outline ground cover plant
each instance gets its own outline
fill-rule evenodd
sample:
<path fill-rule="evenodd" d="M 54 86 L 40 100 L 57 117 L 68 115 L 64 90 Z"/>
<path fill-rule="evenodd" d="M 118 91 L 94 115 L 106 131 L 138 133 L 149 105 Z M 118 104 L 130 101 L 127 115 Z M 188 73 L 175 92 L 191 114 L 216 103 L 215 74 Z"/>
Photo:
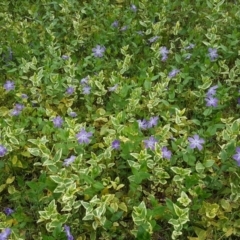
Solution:
<path fill-rule="evenodd" d="M 195 1 L 188 0 L 178 1 L 165 0 L 147 1 L 108 0 L 100 1 L 60 0 L 56 1 L 38 0 L 34 1 L 28 0 L 17 1 L 1 0 L 0 5 L 1 26 L 0 33 L 0 196 L 0 240 L 40 240 L 88 239 L 119 240 L 123 239 L 156 240 L 183 239 L 196 240 L 239 239 L 240 235 L 240 141 L 239 137 L 240 79 L 240 8 L 236 1 L 219 0 Z"/>

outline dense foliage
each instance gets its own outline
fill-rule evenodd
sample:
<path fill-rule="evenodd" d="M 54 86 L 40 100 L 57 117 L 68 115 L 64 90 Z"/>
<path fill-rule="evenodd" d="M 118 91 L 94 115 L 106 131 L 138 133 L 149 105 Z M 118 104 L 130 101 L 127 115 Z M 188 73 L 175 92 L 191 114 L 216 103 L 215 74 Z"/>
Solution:
<path fill-rule="evenodd" d="M 217 0 L 184 0 L 180 1 L 166 0 L 147 1 L 107 0 L 60 0 L 56 1 L 38 0 L 1 0 L 0 5 L 1 28 L 0 33 L 0 172 L 0 239 L 85 240 L 119 240 L 123 239 L 156 240 L 183 239 L 195 240 L 240 239 L 240 141 L 239 137 L 240 79 L 240 9 L 237 1 Z"/>

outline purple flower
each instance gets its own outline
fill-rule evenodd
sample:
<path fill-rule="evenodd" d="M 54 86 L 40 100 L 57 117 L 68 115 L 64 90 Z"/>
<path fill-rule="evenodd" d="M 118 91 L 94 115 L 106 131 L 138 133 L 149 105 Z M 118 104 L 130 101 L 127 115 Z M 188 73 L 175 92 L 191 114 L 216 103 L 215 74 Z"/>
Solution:
<path fill-rule="evenodd" d="M 63 123 L 63 119 L 59 116 L 55 117 L 53 120 L 54 126 L 59 128 L 60 127 L 61 127 Z"/>
<path fill-rule="evenodd" d="M 137 10 L 137 9 L 136 5 L 132 4 L 131 5 L 130 9 L 134 12 L 138 11 Z"/>
<path fill-rule="evenodd" d="M 17 103 L 15 106 L 15 109 L 19 111 L 22 111 L 24 109 L 24 105 L 22 104 Z"/>
<path fill-rule="evenodd" d="M 118 85 L 119 84 L 115 84 L 113 87 L 109 87 L 108 90 L 111 92 L 113 92 L 117 89 Z"/>
<path fill-rule="evenodd" d="M 103 57 L 105 51 L 105 47 L 103 46 L 97 45 L 96 47 L 92 49 L 92 53 L 93 52 L 95 57 L 99 57 L 99 58 Z"/>
<path fill-rule="evenodd" d="M 188 140 L 190 144 L 190 147 L 191 149 L 198 148 L 198 150 L 202 150 L 203 147 L 202 144 L 205 143 L 204 139 L 198 137 L 200 136 L 195 134 L 193 137 L 189 137 Z"/>
<path fill-rule="evenodd" d="M 168 147 L 163 147 L 162 150 L 162 157 L 168 159 L 169 161 L 170 157 L 171 159 L 172 153 L 171 151 L 166 148 Z"/>
<path fill-rule="evenodd" d="M 5 231 L 4 229 L 0 235 L 0 240 L 7 240 L 7 239 L 11 233 L 11 229 L 10 228 L 6 228 Z"/>
<path fill-rule="evenodd" d="M 119 24 L 119 23 L 116 19 L 111 25 L 112 27 L 117 28 Z"/>
<path fill-rule="evenodd" d="M 216 94 L 216 90 L 218 87 L 218 85 L 217 85 L 210 87 L 207 92 L 207 97 L 208 97 L 212 96 Z"/>
<path fill-rule="evenodd" d="M 88 76 L 86 77 L 81 79 L 80 82 L 81 85 L 85 85 L 88 84 L 89 77 Z"/>
<path fill-rule="evenodd" d="M 153 37 L 152 37 L 149 39 L 147 40 L 151 43 L 154 43 L 158 38 L 159 40 L 159 36 L 155 36 Z"/>
<path fill-rule="evenodd" d="M 2 157 L 7 153 L 7 149 L 2 145 L 0 145 L 0 157 Z"/>
<path fill-rule="evenodd" d="M 193 49 L 195 46 L 196 45 L 191 43 L 186 47 L 185 48 L 186 50 Z"/>
<path fill-rule="evenodd" d="M 7 80 L 5 84 L 4 85 L 5 90 L 9 91 L 14 89 L 15 87 L 15 83 L 13 81 Z"/>
<path fill-rule="evenodd" d="M 205 97 L 206 102 L 206 106 L 208 106 L 217 107 L 218 103 L 218 99 L 211 96 L 210 96 L 206 98 Z"/>
<path fill-rule="evenodd" d="M 8 216 L 12 214 L 13 212 L 14 214 L 14 210 L 10 208 L 9 209 L 8 207 L 4 209 L 4 213 Z"/>
<path fill-rule="evenodd" d="M 158 122 L 159 117 L 155 116 L 157 117 L 151 117 L 147 123 L 147 127 L 150 128 L 156 126 Z"/>
<path fill-rule="evenodd" d="M 75 112 L 70 112 L 69 115 L 70 116 L 74 118 L 75 117 L 77 117 L 77 113 Z"/>
<path fill-rule="evenodd" d="M 28 98 L 28 95 L 27 94 L 23 94 L 22 93 L 21 98 L 26 99 Z"/>
<path fill-rule="evenodd" d="M 86 132 L 85 129 L 81 129 L 81 131 L 77 134 L 76 135 L 77 139 L 80 144 L 86 143 L 87 145 L 90 141 L 90 140 L 89 138 L 93 135 L 92 132 Z"/>
<path fill-rule="evenodd" d="M 164 46 L 160 48 L 159 51 L 161 55 L 168 55 L 169 51 L 167 48 L 167 47 Z"/>
<path fill-rule="evenodd" d="M 119 149 L 120 147 L 120 141 L 116 139 L 116 141 L 115 139 L 112 143 L 112 148 L 115 149 Z"/>
<path fill-rule="evenodd" d="M 237 154 L 233 155 L 233 159 L 237 161 L 238 166 L 240 166 L 240 147 L 237 147 L 236 149 L 236 153 Z"/>
<path fill-rule="evenodd" d="M 16 109 L 13 109 L 10 114 L 13 116 L 17 116 L 22 112 Z"/>
<path fill-rule="evenodd" d="M 145 129 L 143 130 L 147 129 L 148 125 L 148 122 L 144 119 L 142 120 L 137 120 L 139 128 L 141 129 Z"/>
<path fill-rule="evenodd" d="M 211 48 L 209 48 L 208 51 L 209 52 L 208 55 L 209 56 L 211 61 L 213 61 L 218 58 L 218 56 L 217 49 Z"/>
<path fill-rule="evenodd" d="M 64 161 L 63 165 L 68 167 L 71 163 L 73 163 L 76 157 L 76 156 L 71 155 L 70 158 L 66 158 Z"/>
<path fill-rule="evenodd" d="M 122 31 L 126 31 L 128 28 L 128 26 L 124 25 L 126 26 L 124 26 L 119 30 Z"/>
<path fill-rule="evenodd" d="M 90 94 L 91 88 L 90 86 L 84 86 L 83 89 L 83 94 L 87 95 Z"/>
<path fill-rule="evenodd" d="M 185 58 L 185 60 L 189 60 L 191 58 L 192 54 L 188 53 Z"/>
<path fill-rule="evenodd" d="M 173 69 L 168 75 L 169 78 L 172 78 L 176 76 L 176 75 L 181 71 L 177 69 Z"/>
<path fill-rule="evenodd" d="M 70 227 L 66 225 L 64 225 L 64 230 L 66 234 L 67 238 L 67 240 L 74 240 L 74 239 L 70 232 Z"/>
<path fill-rule="evenodd" d="M 152 150 L 156 149 L 155 148 L 155 143 L 159 142 L 156 140 L 158 139 L 156 139 L 152 136 L 150 137 L 149 138 L 149 139 L 144 140 L 144 143 L 146 148 L 150 148 Z"/>
<path fill-rule="evenodd" d="M 75 89 L 72 87 L 68 87 L 66 91 L 66 94 L 70 95 L 73 94 Z"/>
<path fill-rule="evenodd" d="M 62 55 L 61 58 L 64 60 L 68 60 L 69 58 L 70 57 L 66 55 Z"/>

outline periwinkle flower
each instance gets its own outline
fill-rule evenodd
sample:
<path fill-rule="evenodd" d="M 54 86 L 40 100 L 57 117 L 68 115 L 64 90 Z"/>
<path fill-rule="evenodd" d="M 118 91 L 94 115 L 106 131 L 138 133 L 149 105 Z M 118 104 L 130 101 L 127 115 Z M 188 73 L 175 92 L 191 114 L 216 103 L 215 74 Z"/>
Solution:
<path fill-rule="evenodd" d="M 7 240 L 9 236 L 11 233 L 11 229 L 10 228 L 6 228 L 5 231 L 4 229 L 0 235 L 0 240 Z"/>
<path fill-rule="evenodd" d="M 218 56 L 217 49 L 211 48 L 209 48 L 208 51 L 209 52 L 208 55 L 211 61 L 213 61 L 218 58 Z"/>
<path fill-rule="evenodd" d="M 153 43 L 158 40 L 156 39 L 159 39 L 159 36 L 153 36 L 155 37 L 151 37 L 151 38 L 147 40 L 151 43 Z"/>
<path fill-rule="evenodd" d="M 144 119 L 142 120 L 137 120 L 139 128 L 145 130 L 148 128 L 148 122 Z"/>
<path fill-rule="evenodd" d="M 137 10 L 137 9 L 136 5 L 132 4 L 131 5 L 130 9 L 134 12 L 138 11 Z"/>
<path fill-rule="evenodd" d="M 169 161 L 172 155 L 172 152 L 170 150 L 169 151 L 167 147 L 163 147 L 162 150 L 162 157 L 168 159 Z"/>
<path fill-rule="evenodd" d="M 66 225 L 64 225 L 64 230 L 66 234 L 67 238 L 67 240 L 74 240 L 74 239 L 70 231 L 70 227 Z"/>
<path fill-rule="evenodd" d="M 54 126 L 60 128 L 61 127 L 63 123 L 63 119 L 59 116 L 55 117 L 53 120 Z"/>
<path fill-rule="evenodd" d="M 18 109 L 13 109 L 10 114 L 13 116 L 17 116 L 20 115 L 21 111 L 17 110 Z"/>
<path fill-rule="evenodd" d="M 17 103 L 15 106 L 15 109 L 19 111 L 22 111 L 24 109 L 24 105 L 22 104 Z"/>
<path fill-rule="evenodd" d="M 181 71 L 177 69 L 173 69 L 168 75 L 169 78 L 172 78 L 176 76 L 176 75 Z"/>
<path fill-rule="evenodd" d="M 111 25 L 112 27 L 117 28 L 119 24 L 119 21 L 115 20 Z"/>
<path fill-rule="evenodd" d="M 87 95 L 90 94 L 91 90 L 91 87 L 89 86 L 84 86 L 83 89 L 83 94 Z"/>
<path fill-rule="evenodd" d="M 236 153 L 233 155 L 233 159 L 236 160 L 238 166 L 240 166 L 240 147 L 237 147 L 236 149 Z"/>
<path fill-rule="evenodd" d="M 15 83 L 13 81 L 7 80 L 5 84 L 4 85 L 4 89 L 7 91 L 13 90 L 15 87 Z"/>
<path fill-rule="evenodd" d="M 218 99 L 214 97 L 210 96 L 206 98 L 205 97 L 206 102 L 206 106 L 208 106 L 217 107 L 218 103 Z"/>
<path fill-rule="evenodd" d="M 168 57 L 169 49 L 168 51 L 167 47 L 164 46 L 160 48 L 159 51 L 162 57 L 161 61 L 162 59 L 162 61 L 166 61 Z"/>
<path fill-rule="evenodd" d="M 185 47 L 186 50 L 193 49 L 195 46 L 195 44 L 190 43 L 189 45 Z"/>
<path fill-rule="evenodd" d="M 185 60 L 189 60 L 191 58 L 192 54 L 188 53 L 185 58 Z"/>
<path fill-rule="evenodd" d="M 218 87 L 218 85 L 217 85 L 210 87 L 208 90 L 206 95 L 209 97 L 215 95 L 216 94 L 216 90 Z"/>
<path fill-rule="evenodd" d="M 86 129 L 81 129 L 81 130 L 77 135 L 76 133 L 76 137 L 79 143 L 81 144 L 86 143 L 87 145 L 90 141 L 90 139 L 88 138 L 92 137 L 93 133 L 92 135 L 92 132 L 88 132 L 84 130 Z"/>
<path fill-rule="evenodd" d="M 74 118 L 75 117 L 77 117 L 77 113 L 75 112 L 70 112 L 69 115 L 70 116 Z"/>
<path fill-rule="evenodd" d="M 0 157 L 5 157 L 3 156 L 7 153 L 7 149 L 2 145 L 0 145 Z"/>
<path fill-rule="evenodd" d="M 156 149 L 155 148 L 155 143 L 159 142 L 156 140 L 158 139 L 156 139 L 152 136 L 150 137 L 149 138 L 149 139 L 144 140 L 144 143 L 146 148 L 150 148 L 152 150 Z"/>
<path fill-rule="evenodd" d="M 70 95 L 74 93 L 75 89 L 72 87 L 68 87 L 66 91 L 66 94 Z"/>
<path fill-rule="evenodd" d="M 71 155 L 70 158 L 66 158 L 63 163 L 63 165 L 68 167 L 69 165 L 75 161 L 76 157 L 77 156 Z"/>
<path fill-rule="evenodd" d="M 70 57 L 66 55 L 62 55 L 61 58 L 64 60 L 68 60 L 69 58 Z"/>
<path fill-rule="evenodd" d="M 116 140 L 113 141 L 111 146 L 112 146 L 113 149 L 117 149 L 117 151 L 120 147 L 120 141 L 116 139 Z"/>
<path fill-rule="evenodd" d="M 97 45 L 96 47 L 92 49 L 92 51 L 94 54 L 94 56 L 99 58 L 103 57 L 104 53 L 106 49 L 104 46 Z"/>
<path fill-rule="evenodd" d="M 156 126 L 158 122 L 159 117 L 155 116 L 157 117 L 151 117 L 147 123 L 147 127 L 150 128 Z"/>
<path fill-rule="evenodd" d="M 4 209 L 4 213 L 8 216 L 10 216 L 13 212 L 14 214 L 14 210 L 10 208 L 9 209 L 8 207 Z"/>
<path fill-rule="evenodd" d="M 188 140 L 190 144 L 190 148 L 193 149 L 198 148 L 198 150 L 202 150 L 203 146 L 201 145 L 205 143 L 205 140 L 199 137 L 200 136 L 196 134 L 192 137 L 189 137 Z"/>

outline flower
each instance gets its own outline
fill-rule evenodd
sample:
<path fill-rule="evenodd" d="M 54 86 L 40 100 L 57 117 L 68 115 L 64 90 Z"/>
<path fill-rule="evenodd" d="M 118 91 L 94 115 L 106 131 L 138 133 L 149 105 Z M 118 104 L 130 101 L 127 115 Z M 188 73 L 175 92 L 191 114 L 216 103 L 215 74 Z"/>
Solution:
<path fill-rule="evenodd" d="M 115 84 L 113 87 L 109 87 L 108 90 L 111 92 L 113 92 L 117 89 L 118 85 L 119 84 Z"/>
<path fill-rule="evenodd" d="M 7 240 L 7 239 L 11 233 L 11 229 L 10 228 L 6 228 L 5 231 L 4 229 L 0 235 L 0 240 Z"/>
<path fill-rule="evenodd" d="M 137 10 L 137 9 L 136 5 L 132 4 L 131 5 L 130 9 L 134 12 L 138 11 Z"/>
<path fill-rule="evenodd" d="M 66 94 L 70 94 L 69 95 L 73 94 L 75 89 L 72 87 L 68 87 L 66 91 Z"/>
<path fill-rule="evenodd" d="M 144 34 L 144 32 L 142 31 L 137 31 L 136 33 L 141 36 L 145 35 Z"/>
<path fill-rule="evenodd" d="M 208 55 L 211 61 L 213 61 L 218 58 L 218 56 L 217 49 L 211 48 L 209 48 L 208 51 L 209 52 Z"/>
<path fill-rule="evenodd" d="M 115 139 L 112 143 L 112 148 L 115 149 L 119 149 L 120 147 L 120 141 L 116 139 L 116 141 Z"/>
<path fill-rule="evenodd" d="M 189 60 L 191 58 L 192 54 L 188 53 L 185 58 L 185 60 Z"/>
<path fill-rule="evenodd" d="M 13 116 L 17 116 L 22 112 L 16 109 L 13 109 L 10 114 Z"/>
<path fill-rule="evenodd" d="M 209 97 L 215 95 L 216 94 L 216 90 L 218 87 L 218 85 L 217 85 L 210 87 L 208 90 L 206 95 Z"/>
<path fill-rule="evenodd" d="M 14 214 L 14 210 L 10 208 L 9 209 L 8 207 L 4 209 L 4 213 L 8 216 L 12 214 L 13 212 Z"/>
<path fill-rule="evenodd" d="M 75 112 L 70 112 L 69 115 L 70 116 L 74 118 L 75 117 L 77 117 L 77 113 Z"/>
<path fill-rule="evenodd" d="M 205 143 L 205 140 L 201 138 L 198 137 L 200 136 L 196 134 L 192 137 L 189 137 L 188 140 L 190 144 L 190 147 L 191 149 L 198 148 L 198 150 L 202 150 L 203 147 L 202 144 Z"/>
<path fill-rule="evenodd" d="M 0 145 L 0 157 L 2 157 L 7 153 L 7 149 L 2 145 Z"/>
<path fill-rule="evenodd" d="M 5 84 L 4 85 L 5 90 L 9 91 L 14 89 L 15 87 L 15 83 L 13 81 L 7 80 Z"/>
<path fill-rule="evenodd" d="M 169 73 L 168 77 L 171 78 L 175 77 L 180 71 L 181 70 L 175 69 L 174 69 Z"/>
<path fill-rule="evenodd" d="M 90 141 L 90 139 L 89 138 L 93 135 L 92 132 L 86 132 L 85 129 L 81 129 L 81 131 L 77 134 L 76 135 L 77 139 L 80 144 L 84 143 L 88 144 Z"/>
<path fill-rule="evenodd" d="M 90 86 L 84 86 L 83 89 L 83 94 L 87 95 L 90 94 L 91 88 Z"/>
<path fill-rule="evenodd" d="M 156 140 L 158 139 L 156 139 L 152 136 L 150 137 L 149 138 L 149 139 L 144 140 L 145 146 L 147 148 L 151 148 L 149 149 L 154 150 L 155 146 L 155 143 L 159 142 Z"/>
<path fill-rule="evenodd" d="M 236 149 L 236 153 L 237 154 L 233 155 L 233 159 L 237 161 L 238 166 L 240 166 L 240 147 L 237 147 Z"/>
<path fill-rule="evenodd" d="M 168 147 L 163 147 L 162 150 L 162 157 L 168 159 L 169 161 L 170 157 L 171 159 L 172 153 L 171 151 L 166 148 Z"/>
<path fill-rule="evenodd" d="M 151 117 L 149 121 L 147 123 L 147 127 L 150 128 L 156 126 L 158 121 L 159 117 L 155 116 L 157 117 Z"/>
<path fill-rule="evenodd" d="M 59 128 L 60 127 L 61 127 L 63 123 L 63 119 L 59 116 L 55 117 L 53 120 L 54 126 Z"/>
<path fill-rule="evenodd" d="M 67 240 L 74 240 L 74 239 L 70 232 L 70 227 L 66 225 L 64 225 L 64 230 L 67 236 Z"/>
<path fill-rule="evenodd" d="M 70 158 L 66 158 L 64 161 L 63 165 L 65 166 L 69 166 L 72 162 L 73 163 L 76 157 L 77 156 L 71 155 Z"/>
<path fill-rule="evenodd" d="M 218 99 L 211 96 L 210 96 L 206 98 L 205 97 L 206 103 L 207 101 L 206 106 L 208 106 L 217 107 L 218 101 Z"/>
<path fill-rule="evenodd" d="M 162 60 L 161 58 L 162 61 L 166 61 L 168 57 L 169 50 L 164 46 L 160 48 L 159 51 L 162 56 Z"/>
<path fill-rule="evenodd" d="M 146 125 L 148 124 L 146 120 L 144 119 L 142 120 L 137 120 L 139 128 L 141 129 L 145 129 L 143 130 L 147 129 L 148 126 Z"/>
<path fill-rule="evenodd" d="M 70 57 L 66 55 L 62 55 L 61 58 L 64 60 L 68 60 L 69 58 Z"/>
<path fill-rule="evenodd" d="M 149 39 L 147 40 L 151 43 L 154 43 L 158 38 L 159 40 L 159 36 L 155 36 L 153 37 L 152 37 Z"/>
<path fill-rule="evenodd" d="M 22 111 L 24 109 L 24 105 L 22 104 L 17 103 L 15 106 L 15 109 L 19 111 Z"/>
<path fill-rule="evenodd" d="M 117 28 L 119 24 L 119 21 L 115 20 L 111 25 L 112 27 Z"/>
<path fill-rule="evenodd" d="M 95 57 L 99 57 L 99 58 L 103 57 L 105 51 L 105 47 L 103 46 L 97 45 L 96 47 L 92 49 L 92 53 L 93 52 Z"/>

